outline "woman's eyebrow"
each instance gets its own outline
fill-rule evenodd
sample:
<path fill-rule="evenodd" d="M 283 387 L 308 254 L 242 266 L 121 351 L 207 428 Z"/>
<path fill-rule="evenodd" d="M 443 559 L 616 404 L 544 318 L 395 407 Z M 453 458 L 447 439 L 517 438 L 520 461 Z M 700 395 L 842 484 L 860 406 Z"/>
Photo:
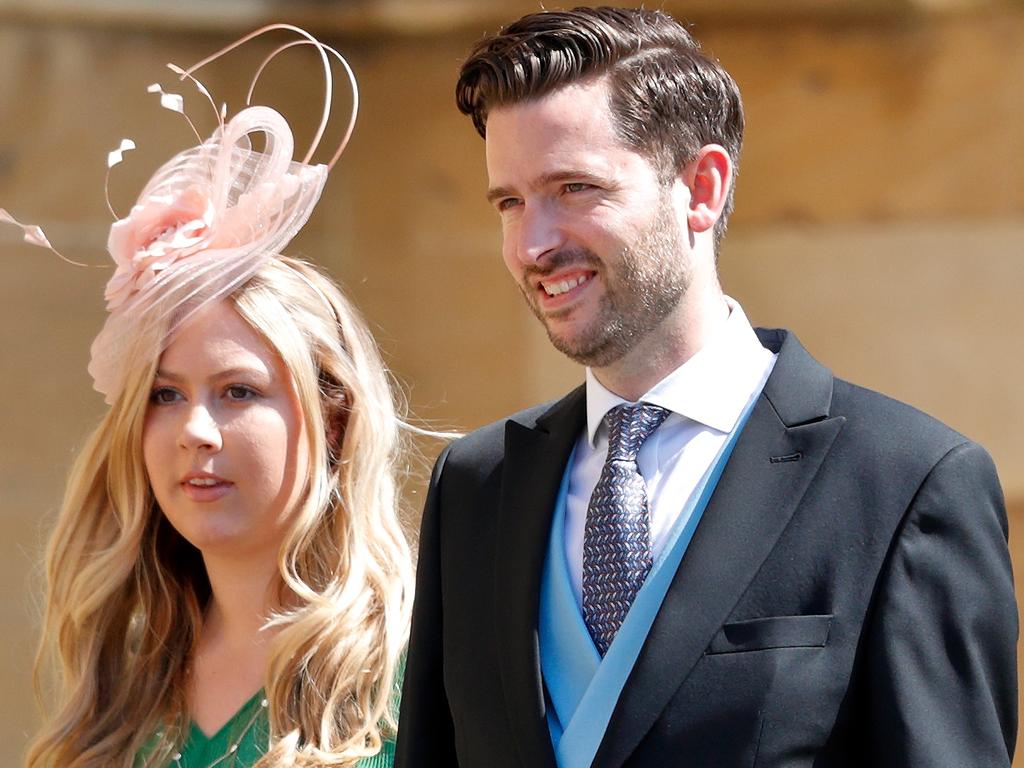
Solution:
<path fill-rule="evenodd" d="M 260 378 L 273 380 L 274 376 L 273 371 L 261 366 L 236 366 L 218 371 L 209 377 L 210 380 L 215 380 L 240 376 L 250 376 L 254 375 Z M 163 369 L 158 369 L 155 374 L 155 378 L 177 383 L 183 382 L 188 377 L 183 374 Z"/>
<path fill-rule="evenodd" d="M 163 369 L 157 369 L 154 376 L 155 379 L 161 379 L 173 382 L 181 382 L 184 378 L 183 376 L 174 372 Z"/>

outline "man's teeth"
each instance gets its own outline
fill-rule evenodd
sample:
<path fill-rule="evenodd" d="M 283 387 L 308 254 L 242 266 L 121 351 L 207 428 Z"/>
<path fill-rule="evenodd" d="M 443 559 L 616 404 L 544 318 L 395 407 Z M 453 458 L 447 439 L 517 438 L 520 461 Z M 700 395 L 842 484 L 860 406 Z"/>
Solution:
<path fill-rule="evenodd" d="M 542 287 L 548 295 L 552 297 L 563 294 L 587 281 L 590 277 L 586 275 L 582 275 L 575 278 L 555 283 L 542 283 Z"/>
<path fill-rule="evenodd" d="M 211 478 L 193 478 L 188 481 L 190 485 L 203 487 L 207 487 L 212 486 L 218 484 L 218 480 Z"/>

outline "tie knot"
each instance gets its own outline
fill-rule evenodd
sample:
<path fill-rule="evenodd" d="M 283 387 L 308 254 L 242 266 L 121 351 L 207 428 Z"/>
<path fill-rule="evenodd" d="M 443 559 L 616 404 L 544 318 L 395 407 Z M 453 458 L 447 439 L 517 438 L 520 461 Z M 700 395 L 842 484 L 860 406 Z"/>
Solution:
<path fill-rule="evenodd" d="M 607 461 L 617 460 L 634 461 L 642 445 L 666 418 L 670 411 L 652 404 L 642 402 L 635 405 L 621 405 L 609 411 L 605 418 L 609 431 L 609 445 Z"/>

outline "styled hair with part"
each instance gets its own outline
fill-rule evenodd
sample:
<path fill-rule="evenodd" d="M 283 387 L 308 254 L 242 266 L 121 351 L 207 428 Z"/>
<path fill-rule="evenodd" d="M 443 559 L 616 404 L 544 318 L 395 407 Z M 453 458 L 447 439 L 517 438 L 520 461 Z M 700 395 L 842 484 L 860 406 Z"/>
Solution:
<path fill-rule="evenodd" d="M 607 75 L 610 87 L 610 108 L 615 128 L 624 144 L 648 159 L 667 182 L 707 144 L 723 145 L 732 160 L 734 178 L 738 169 L 744 126 L 742 102 L 737 84 L 718 62 L 705 54 L 687 30 L 664 11 L 609 7 L 581 8 L 565 11 L 546 11 L 528 15 L 477 42 L 462 66 L 456 88 L 456 101 L 460 111 L 471 117 L 478 132 L 485 137 L 489 111 L 499 107 L 537 99 L 567 85 Z M 723 235 L 733 206 L 733 186 L 715 230 L 716 247 Z"/>
<path fill-rule="evenodd" d="M 413 581 L 409 548 L 399 522 L 397 481 L 402 456 L 399 417 L 387 372 L 363 319 L 331 280 L 303 261 L 275 256 L 228 298 L 238 312 L 283 359 L 293 378 L 309 440 L 310 474 L 278 553 L 279 590 L 288 596 L 269 623 L 276 627 L 265 682 L 271 737 L 269 751 L 256 766 L 349 766 L 376 752 L 396 728 L 396 675 L 407 640 Z M 46 556 L 47 594 L 42 643 L 36 665 L 37 682 L 52 664 L 57 674 L 59 706 L 29 750 L 28 768 L 130 768 L 141 749 L 147 766 L 166 765 L 187 734 L 187 668 L 211 591 L 199 552 L 176 532 L 156 506 L 141 452 L 143 425 L 163 338 L 139 340 L 149 351 L 127 375 L 125 388 L 77 457 Z M 150 742 L 154 733 L 164 734 L 159 744 Z"/>

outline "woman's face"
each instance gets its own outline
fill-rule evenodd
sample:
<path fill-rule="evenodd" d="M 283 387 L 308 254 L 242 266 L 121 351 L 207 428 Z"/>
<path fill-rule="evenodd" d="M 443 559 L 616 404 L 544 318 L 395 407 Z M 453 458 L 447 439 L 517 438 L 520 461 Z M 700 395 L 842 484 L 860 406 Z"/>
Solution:
<path fill-rule="evenodd" d="M 148 405 L 143 435 L 144 460 L 156 501 L 173 527 L 208 558 L 212 557 L 274 559 L 289 517 L 302 494 L 308 472 L 309 460 L 303 416 L 292 378 L 283 361 L 241 317 L 228 300 L 224 300 L 200 309 L 180 330 L 160 358 Z"/>

